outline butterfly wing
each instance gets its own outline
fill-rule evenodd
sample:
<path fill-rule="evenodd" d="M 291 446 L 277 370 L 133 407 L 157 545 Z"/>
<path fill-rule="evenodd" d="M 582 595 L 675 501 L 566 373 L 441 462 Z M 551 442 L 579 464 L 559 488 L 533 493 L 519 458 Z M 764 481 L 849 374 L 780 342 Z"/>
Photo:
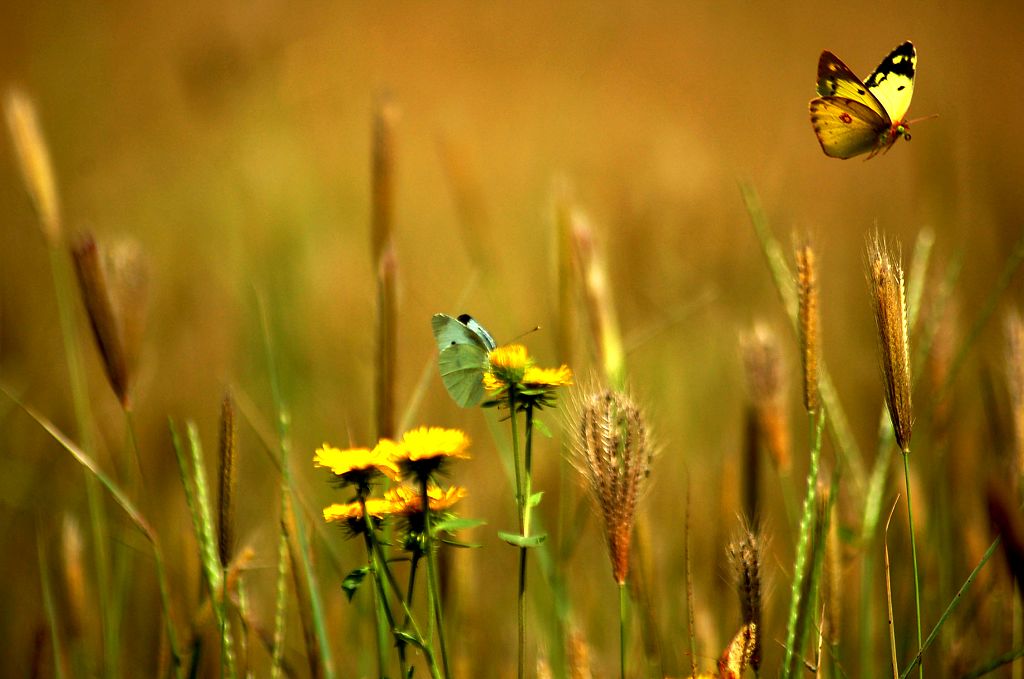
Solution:
<path fill-rule="evenodd" d="M 494 343 L 489 334 L 473 319 L 465 313 L 457 319 L 445 314 L 439 314 L 432 316 L 432 330 L 439 350 L 443 350 L 453 345 L 475 345 L 489 350 L 494 348 Z M 464 317 L 481 330 L 482 334 L 462 320 Z"/>
<path fill-rule="evenodd" d="M 876 116 L 888 122 L 890 118 L 886 109 L 868 86 L 864 83 L 837 57 L 829 51 L 823 51 L 819 60 L 818 70 L 817 91 L 821 98 L 838 97 L 854 101 L 874 112 Z"/>
<path fill-rule="evenodd" d="M 917 58 L 916 51 L 912 43 L 907 41 L 895 48 L 868 77 L 865 81 L 868 90 L 884 107 L 890 119 L 897 122 L 902 121 L 910 105 L 913 93 Z"/>
<path fill-rule="evenodd" d="M 833 96 L 826 96 L 811 101 L 809 105 L 811 122 L 824 153 L 831 157 L 847 159 L 866 152 L 877 152 L 881 143 L 882 136 L 890 127 L 890 122 L 873 109 L 855 99 Z"/>
<path fill-rule="evenodd" d="M 451 398 L 461 407 L 472 407 L 480 403 L 484 394 L 483 377 L 487 356 L 482 347 L 472 344 L 453 344 L 442 350 L 439 356 L 439 367 L 443 383 Z"/>

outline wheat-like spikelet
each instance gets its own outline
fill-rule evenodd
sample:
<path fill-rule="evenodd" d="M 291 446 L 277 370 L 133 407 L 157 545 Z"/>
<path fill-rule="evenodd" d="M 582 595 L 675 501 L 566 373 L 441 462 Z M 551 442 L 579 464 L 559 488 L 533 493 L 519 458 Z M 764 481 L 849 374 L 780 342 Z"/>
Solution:
<path fill-rule="evenodd" d="M 72 246 L 71 251 L 82 297 L 111 388 L 125 409 L 131 408 L 131 387 L 134 380 L 142 334 L 147 283 L 146 267 L 140 249 L 129 241 L 120 242 L 108 252 L 103 252 L 91 234 L 83 234 Z"/>
<path fill-rule="evenodd" d="M 621 387 L 624 376 L 624 349 L 608 279 L 607 269 L 598 247 L 590 221 L 581 211 L 575 210 L 570 213 L 572 246 L 576 272 L 581 282 L 591 332 L 601 365 L 608 381 L 615 387 Z"/>
<path fill-rule="evenodd" d="M 761 625 L 762 601 L 762 580 L 761 569 L 763 546 L 761 538 L 746 522 L 742 522 L 739 536 L 727 546 L 727 555 L 732 571 L 740 605 L 742 625 L 756 631 Z M 761 663 L 761 651 L 760 636 L 754 633 L 748 655 L 750 665 L 757 673 Z"/>
<path fill-rule="evenodd" d="M 620 586 L 625 584 L 629 569 L 630 545 L 639 498 L 649 474 L 652 455 L 646 427 L 641 411 L 626 394 L 617 391 L 605 390 L 594 392 L 583 398 L 580 409 L 575 461 L 603 518 L 603 526 L 612 565 L 613 577 Z"/>
<path fill-rule="evenodd" d="M 34 104 L 26 94 L 17 90 L 9 90 L 6 94 L 4 105 L 7 123 L 14 145 L 19 167 L 27 190 L 37 212 L 42 233 L 50 247 L 59 246 L 61 239 L 61 218 L 56 183 L 48 149 L 39 124 Z"/>
<path fill-rule="evenodd" d="M 884 243 L 877 234 L 869 240 L 867 247 L 867 262 L 869 282 L 871 286 L 872 300 L 879 339 L 881 369 L 885 388 L 885 398 L 898 445 L 904 453 L 909 452 L 913 421 L 909 351 L 909 335 L 905 285 L 903 270 L 898 258 L 893 259 Z"/>
<path fill-rule="evenodd" d="M 569 631 L 566 653 L 570 679 L 592 679 L 592 673 L 590 659 L 590 647 L 581 631 L 574 627 Z"/>
<path fill-rule="evenodd" d="M 72 515 L 65 515 L 62 528 L 62 555 L 64 582 L 67 601 L 67 625 L 73 639 L 83 635 L 85 623 L 93 618 L 87 605 L 86 584 L 86 575 L 83 563 L 83 551 L 81 531 L 77 520 Z"/>
<path fill-rule="evenodd" d="M 234 538 L 234 523 L 236 464 L 238 452 L 237 441 L 237 428 L 235 422 L 235 408 L 230 393 L 226 393 L 222 401 L 220 425 L 218 480 L 219 484 L 218 525 L 218 553 L 222 568 L 227 568 L 232 558 Z"/>
<path fill-rule="evenodd" d="M 820 399 L 818 379 L 820 351 L 819 310 L 819 299 L 816 256 L 813 248 L 809 242 L 805 241 L 796 248 L 797 289 L 798 303 L 798 323 L 803 379 L 803 397 L 805 410 L 812 413 L 816 412 L 820 406 Z"/>
<path fill-rule="evenodd" d="M 776 335 L 768 327 L 757 323 L 751 331 L 740 336 L 740 344 L 750 397 L 756 411 L 759 430 L 766 449 L 777 468 L 786 473 L 790 465 L 790 432 L 786 413 L 785 398 L 784 369 L 782 355 Z"/>

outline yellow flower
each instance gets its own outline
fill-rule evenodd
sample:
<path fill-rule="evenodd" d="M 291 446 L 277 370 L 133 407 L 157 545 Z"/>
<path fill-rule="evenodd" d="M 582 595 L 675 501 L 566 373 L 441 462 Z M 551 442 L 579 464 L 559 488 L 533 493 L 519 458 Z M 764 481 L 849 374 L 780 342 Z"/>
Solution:
<path fill-rule="evenodd" d="M 556 368 L 540 368 L 532 366 L 526 368 L 522 381 L 523 386 L 528 389 L 552 389 L 560 386 L 571 385 L 573 376 L 570 368 L 566 364 Z"/>
<path fill-rule="evenodd" d="M 364 447 L 344 449 L 338 449 L 326 443 L 316 451 L 313 465 L 330 469 L 342 484 L 364 484 L 378 474 L 384 475 L 392 479 L 397 479 L 399 470 L 391 455 L 392 448 L 384 444 L 386 440 L 382 440 L 373 450 Z M 394 446 L 393 442 L 387 442 Z"/>
<path fill-rule="evenodd" d="M 483 376 L 483 385 L 485 389 L 490 392 L 497 392 L 503 390 L 508 384 L 491 372 L 485 372 Z"/>
<path fill-rule="evenodd" d="M 359 502 L 355 501 L 344 504 L 335 503 L 323 508 L 323 515 L 326 522 L 342 524 L 352 535 L 366 532 L 366 523 L 363 518 L 362 506 Z M 392 503 L 380 498 L 367 498 L 366 503 L 366 511 L 373 521 L 378 523 L 392 512 Z"/>
<path fill-rule="evenodd" d="M 428 477 L 449 459 L 468 459 L 470 456 L 467 450 L 470 443 L 469 437 L 460 430 L 437 427 L 421 427 L 404 434 L 396 455 L 394 459 L 404 472 L 421 479 Z"/>
<path fill-rule="evenodd" d="M 420 492 L 414 488 L 407 486 L 396 486 L 385 492 L 385 499 L 391 503 L 391 514 L 405 516 L 422 513 L 422 500 Z M 444 489 L 436 485 L 430 484 L 427 491 L 431 512 L 440 512 L 448 509 L 468 495 L 466 489 L 458 486 L 454 486 Z"/>
<path fill-rule="evenodd" d="M 485 375 L 485 386 L 487 375 L 491 375 L 493 379 L 500 380 L 506 383 L 519 383 L 526 369 L 533 363 L 528 354 L 526 347 L 520 344 L 512 344 L 495 348 L 488 355 L 488 363 L 489 369 Z"/>

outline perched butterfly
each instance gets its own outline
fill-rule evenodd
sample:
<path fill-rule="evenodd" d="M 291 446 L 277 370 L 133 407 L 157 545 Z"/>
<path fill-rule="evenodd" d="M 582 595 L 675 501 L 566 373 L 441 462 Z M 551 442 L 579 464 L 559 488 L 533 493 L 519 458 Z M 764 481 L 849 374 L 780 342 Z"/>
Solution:
<path fill-rule="evenodd" d="M 484 396 L 483 373 L 487 366 L 487 354 L 497 346 L 494 339 L 477 321 L 467 314 L 462 314 L 456 318 L 443 314 L 435 314 L 432 318 L 432 329 L 439 351 L 439 366 L 443 383 L 450 396 L 460 407 L 471 407 L 477 405 Z"/>
<path fill-rule="evenodd" d="M 905 121 L 905 115 L 912 99 L 917 58 L 913 44 L 908 41 L 896 47 L 863 82 L 837 57 L 829 51 L 823 51 L 819 60 L 817 87 L 818 97 L 809 103 L 811 123 L 826 156 L 846 159 L 868 152 L 868 159 L 888 149 L 901 137 L 910 141 L 909 126 L 913 121 Z"/>

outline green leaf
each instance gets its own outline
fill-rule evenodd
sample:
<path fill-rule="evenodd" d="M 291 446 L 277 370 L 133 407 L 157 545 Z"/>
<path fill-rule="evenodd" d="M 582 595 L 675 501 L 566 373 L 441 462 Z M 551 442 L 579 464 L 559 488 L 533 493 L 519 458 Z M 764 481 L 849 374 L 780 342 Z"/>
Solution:
<path fill-rule="evenodd" d="M 451 539 L 441 539 L 441 542 L 445 544 L 453 547 L 462 548 L 479 548 L 483 545 L 475 543 L 468 543 L 455 540 Z"/>
<path fill-rule="evenodd" d="M 534 429 L 539 432 L 545 437 L 550 439 L 553 438 L 553 434 L 545 423 L 541 420 L 535 419 L 533 423 Z"/>
<path fill-rule="evenodd" d="M 370 571 L 369 567 L 365 566 L 353 570 L 345 577 L 342 584 L 342 588 L 348 599 L 350 601 Z"/>
<path fill-rule="evenodd" d="M 435 532 L 453 532 L 458 530 L 474 528 L 487 523 L 484 520 L 467 518 L 453 517 L 453 518 L 441 520 L 431 526 Z"/>
<path fill-rule="evenodd" d="M 518 534 L 499 531 L 498 534 L 499 538 L 510 545 L 522 548 L 528 548 L 537 547 L 545 541 L 547 536 L 546 534 L 539 534 L 528 536 L 523 536 Z"/>

